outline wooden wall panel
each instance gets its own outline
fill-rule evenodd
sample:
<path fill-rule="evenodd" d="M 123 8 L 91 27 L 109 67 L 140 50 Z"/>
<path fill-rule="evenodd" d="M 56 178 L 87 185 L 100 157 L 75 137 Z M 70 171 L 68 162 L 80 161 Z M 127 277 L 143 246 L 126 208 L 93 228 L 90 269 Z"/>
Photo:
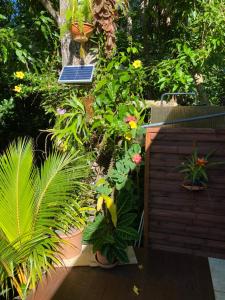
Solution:
<path fill-rule="evenodd" d="M 206 256 L 225 258 L 225 165 L 216 166 L 208 170 L 209 178 L 208 189 L 204 191 L 193 192 L 186 190 L 182 187 L 183 175 L 179 172 L 178 167 L 183 160 L 192 153 L 194 146 L 198 148 L 200 157 L 206 154 L 210 151 L 215 150 L 213 157 L 213 161 L 225 161 L 225 129 L 197 128 L 148 128 L 146 135 L 146 157 L 145 180 L 145 245 L 154 249 L 159 249 Z"/>

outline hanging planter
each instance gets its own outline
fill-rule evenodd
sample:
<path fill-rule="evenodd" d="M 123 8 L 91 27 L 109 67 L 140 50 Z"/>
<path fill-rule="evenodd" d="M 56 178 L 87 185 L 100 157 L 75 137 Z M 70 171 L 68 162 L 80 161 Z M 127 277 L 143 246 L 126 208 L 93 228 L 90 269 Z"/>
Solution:
<path fill-rule="evenodd" d="M 205 190 L 207 189 L 208 177 L 208 169 L 211 167 L 218 165 L 224 164 L 224 162 L 211 162 L 211 157 L 214 152 L 215 151 L 212 151 L 207 154 L 203 156 L 199 156 L 197 147 L 196 149 L 195 147 L 193 153 L 182 162 L 179 167 L 180 171 L 180 172 L 184 174 L 184 180 L 185 180 L 181 186 L 190 191 L 200 191 Z"/>
<path fill-rule="evenodd" d="M 71 33 L 74 40 L 80 43 L 84 43 L 88 41 L 88 40 L 92 34 L 94 29 L 94 25 L 90 23 L 83 23 L 82 28 L 82 30 L 80 30 L 80 26 L 79 26 L 78 22 L 73 22 L 71 26 Z"/>
<path fill-rule="evenodd" d="M 92 34 L 94 29 L 94 25 L 90 23 L 83 23 L 81 28 L 77 21 L 71 24 L 71 33 L 73 40 L 79 43 L 80 43 L 80 56 L 81 58 L 85 58 L 86 54 L 85 49 L 85 44 L 89 39 Z M 81 29 L 82 27 L 82 31 Z"/>
<path fill-rule="evenodd" d="M 70 30 L 72 37 L 74 41 L 80 43 L 81 47 L 80 48 L 80 55 L 83 59 L 86 55 L 84 48 L 85 43 L 88 41 L 94 29 L 93 20 L 93 1 L 91 0 L 70 0 L 69 5 L 65 13 L 66 19 L 66 27 Z"/>
<path fill-rule="evenodd" d="M 202 191 L 207 189 L 207 186 L 205 185 L 197 185 L 193 184 L 183 183 L 182 186 L 183 187 L 187 190 L 192 191 Z"/>

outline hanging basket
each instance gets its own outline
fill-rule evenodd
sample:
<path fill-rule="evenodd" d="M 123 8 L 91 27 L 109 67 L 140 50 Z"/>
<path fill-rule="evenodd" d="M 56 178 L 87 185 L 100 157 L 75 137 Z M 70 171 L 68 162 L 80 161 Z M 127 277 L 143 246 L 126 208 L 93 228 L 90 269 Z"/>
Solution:
<path fill-rule="evenodd" d="M 187 183 L 183 183 L 182 186 L 183 187 L 188 190 L 191 191 L 202 191 L 207 189 L 207 186 L 205 185 L 192 185 Z"/>
<path fill-rule="evenodd" d="M 86 55 L 85 48 L 85 43 L 87 42 L 91 35 L 94 29 L 94 25 L 89 23 L 84 23 L 82 27 L 82 30 L 80 30 L 80 27 L 77 22 L 71 24 L 71 33 L 73 40 L 79 43 L 80 43 L 80 57 L 84 59 Z"/>
<path fill-rule="evenodd" d="M 84 23 L 81 31 L 80 28 L 77 22 L 76 22 L 71 25 L 71 33 L 74 40 L 80 43 L 84 43 L 88 41 L 88 40 L 92 34 L 94 29 L 94 25 L 89 23 Z"/>

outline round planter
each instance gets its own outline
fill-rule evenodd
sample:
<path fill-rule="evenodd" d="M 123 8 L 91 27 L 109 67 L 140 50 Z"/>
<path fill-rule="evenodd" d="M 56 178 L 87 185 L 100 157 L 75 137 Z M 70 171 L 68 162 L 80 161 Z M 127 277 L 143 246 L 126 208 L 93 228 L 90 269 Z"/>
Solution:
<path fill-rule="evenodd" d="M 118 263 L 116 260 L 113 264 L 112 262 L 112 264 L 108 262 L 107 258 L 100 253 L 100 251 L 97 251 L 95 255 L 95 258 L 97 263 L 99 267 L 106 269 L 110 269 L 115 267 Z"/>
<path fill-rule="evenodd" d="M 181 185 L 186 189 L 190 191 L 200 191 L 208 189 L 207 188 L 207 186 L 202 186 L 194 185 L 186 184 Z"/>
<path fill-rule="evenodd" d="M 60 243 L 59 246 L 60 255 L 61 259 L 69 259 L 80 254 L 82 250 L 82 234 L 83 230 L 77 229 L 72 229 L 66 234 L 65 234 L 61 232 L 57 232 L 60 238 L 66 241 L 66 243 Z"/>
<path fill-rule="evenodd" d="M 74 40 L 80 43 L 84 43 L 87 42 L 92 33 L 94 29 L 94 26 L 92 24 L 88 23 L 84 23 L 83 26 L 82 31 L 81 31 L 77 22 L 76 22 L 71 25 L 71 33 Z"/>

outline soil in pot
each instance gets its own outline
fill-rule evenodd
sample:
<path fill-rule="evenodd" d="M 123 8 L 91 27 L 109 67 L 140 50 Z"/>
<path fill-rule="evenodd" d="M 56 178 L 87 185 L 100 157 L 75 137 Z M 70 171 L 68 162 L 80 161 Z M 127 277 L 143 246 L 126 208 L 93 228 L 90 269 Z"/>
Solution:
<path fill-rule="evenodd" d="M 61 243 L 59 246 L 60 255 L 61 259 L 69 259 L 76 256 L 80 254 L 82 250 L 82 233 L 83 231 L 79 229 L 72 229 L 66 234 L 59 232 L 58 233 L 59 237 L 66 241 L 66 243 Z"/>
<path fill-rule="evenodd" d="M 97 261 L 98 266 L 102 267 L 100 268 L 109 269 L 114 268 L 118 263 L 118 261 L 113 262 L 115 263 L 110 263 L 105 256 L 100 253 L 100 251 L 97 251 L 95 255 L 96 263 Z"/>

